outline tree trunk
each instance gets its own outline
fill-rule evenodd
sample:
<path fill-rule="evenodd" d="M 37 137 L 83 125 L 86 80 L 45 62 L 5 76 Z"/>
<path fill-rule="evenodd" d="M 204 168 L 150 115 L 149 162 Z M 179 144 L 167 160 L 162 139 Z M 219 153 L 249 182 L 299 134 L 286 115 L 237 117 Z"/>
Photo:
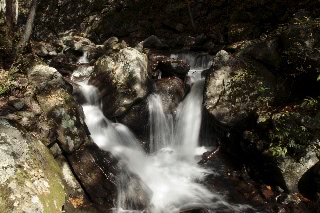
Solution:
<path fill-rule="evenodd" d="M 191 10 L 190 4 L 189 0 L 186 0 L 188 8 L 189 15 L 192 27 L 194 32 L 196 31 L 196 28 L 194 22 L 193 16 Z"/>
<path fill-rule="evenodd" d="M 12 0 L 6 0 L 6 6 L 5 15 L 6 21 L 6 25 L 11 32 L 13 29 L 14 22 L 13 11 L 13 4 Z"/>
<path fill-rule="evenodd" d="M 0 68 L 5 68 L 9 66 L 12 61 L 13 49 L 12 40 L 13 36 L 13 25 L 14 27 L 13 19 L 11 15 L 13 14 L 12 11 L 13 7 L 12 6 L 12 1 L 16 1 L 14 0 L 0 0 Z"/>
<path fill-rule="evenodd" d="M 32 33 L 32 30 L 35 17 L 36 13 L 36 11 L 38 0 L 32 0 L 32 4 L 30 9 L 27 21 L 23 35 L 18 45 L 18 52 L 20 52 L 24 49 L 26 45 L 29 40 Z"/>

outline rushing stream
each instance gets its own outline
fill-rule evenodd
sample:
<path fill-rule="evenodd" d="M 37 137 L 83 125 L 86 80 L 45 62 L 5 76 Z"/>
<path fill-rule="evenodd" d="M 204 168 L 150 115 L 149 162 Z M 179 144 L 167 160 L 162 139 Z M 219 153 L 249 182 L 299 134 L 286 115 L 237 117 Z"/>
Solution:
<path fill-rule="evenodd" d="M 216 192 L 207 189 L 201 182 L 207 174 L 214 174 L 214 171 L 210 171 L 198 165 L 196 156 L 199 142 L 199 134 L 201 122 L 202 104 L 202 94 L 204 82 L 199 71 L 207 67 L 208 63 L 205 65 L 199 65 L 196 70 L 191 70 L 190 74 L 194 79 L 191 90 L 183 102 L 179 105 L 176 116 L 164 113 L 162 107 L 161 98 L 156 94 L 151 94 L 148 98 L 149 107 L 150 137 L 150 154 L 146 154 L 133 134 L 125 125 L 118 123 L 113 123 L 103 116 L 96 88 L 82 83 L 80 87 L 88 103 L 82 106 L 85 114 L 85 121 L 91 134 L 92 139 L 101 149 L 111 152 L 114 156 L 118 158 L 122 166 L 122 170 L 118 178 L 118 194 L 117 201 L 118 205 L 113 212 L 141 212 L 164 213 L 178 212 L 193 209 L 206 208 L 213 212 L 217 209 L 222 210 L 228 210 L 232 212 L 238 212 L 247 206 L 236 205 L 226 202 L 224 196 Z"/>

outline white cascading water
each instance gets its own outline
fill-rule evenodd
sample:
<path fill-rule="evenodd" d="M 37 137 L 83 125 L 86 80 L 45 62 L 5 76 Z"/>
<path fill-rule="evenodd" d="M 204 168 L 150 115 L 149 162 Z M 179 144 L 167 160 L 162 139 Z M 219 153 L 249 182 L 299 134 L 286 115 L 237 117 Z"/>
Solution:
<path fill-rule="evenodd" d="M 151 134 L 150 138 L 151 154 L 145 153 L 137 140 L 127 127 L 119 123 L 113 123 L 105 118 L 97 101 L 99 99 L 96 92 L 96 88 L 85 84 L 81 84 L 82 91 L 87 99 L 88 104 L 82 106 L 85 114 L 85 121 L 88 127 L 94 142 L 102 149 L 110 152 L 119 159 L 121 164 L 125 167 L 119 176 L 118 185 L 118 205 L 113 212 L 140 212 L 163 213 L 174 213 L 190 209 L 206 207 L 213 210 L 218 208 L 227 209 L 237 212 L 246 207 L 239 205 L 234 205 L 227 203 L 221 195 L 208 190 L 205 186 L 199 183 L 208 173 L 213 173 L 199 166 L 195 159 L 195 151 L 198 146 L 199 131 L 201 122 L 202 93 L 204 81 L 200 80 L 193 84 L 191 91 L 180 105 L 178 111 L 176 119 L 173 121 L 172 115 L 164 115 L 159 96 L 155 94 L 149 95 L 150 125 Z M 134 200 L 144 199 L 145 204 L 144 209 L 138 208 L 139 202 Z M 130 174 L 134 174 L 133 181 L 129 181 Z M 136 190 L 136 185 L 139 185 L 140 190 Z"/>
<path fill-rule="evenodd" d="M 207 53 L 189 52 L 180 52 L 182 53 L 173 54 L 172 53 L 170 57 L 175 59 L 184 61 L 190 65 L 192 67 L 191 68 L 188 74 L 189 75 L 191 79 L 191 83 L 193 83 L 201 79 L 202 79 L 201 73 L 206 69 L 208 69 L 212 64 L 212 56 L 208 55 Z"/>
<path fill-rule="evenodd" d="M 156 94 L 152 94 L 148 96 L 149 114 L 150 136 L 150 146 L 149 144 L 150 149 L 150 153 L 153 153 L 161 149 L 172 145 L 174 132 L 173 121 L 173 116 L 169 114 L 165 116 L 163 109 L 160 96 Z"/>

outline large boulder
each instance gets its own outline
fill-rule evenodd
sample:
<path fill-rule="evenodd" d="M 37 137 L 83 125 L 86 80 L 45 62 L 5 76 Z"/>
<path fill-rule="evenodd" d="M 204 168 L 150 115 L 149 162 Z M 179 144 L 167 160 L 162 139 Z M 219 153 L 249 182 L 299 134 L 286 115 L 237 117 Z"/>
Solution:
<path fill-rule="evenodd" d="M 109 56 L 104 56 L 95 63 L 94 71 L 88 83 L 97 87 L 100 92 L 100 96 L 102 100 L 104 114 L 109 117 L 119 116 L 125 112 L 135 103 L 144 99 L 148 94 L 150 90 L 147 69 L 147 59 L 146 55 L 132 48 L 127 47 Z"/>
<path fill-rule="evenodd" d="M 0 212 L 62 212 L 65 201 L 65 193 L 61 178 L 61 171 L 59 167 L 50 152 L 41 142 L 32 136 L 20 131 L 5 120 L 0 120 L 0 145 L 1 143 L 0 152 L 1 163 L 0 170 Z"/>
<path fill-rule="evenodd" d="M 279 108 L 276 112 L 267 111 L 258 113 L 259 114 L 256 121 L 255 127 L 244 131 L 242 140 L 242 151 L 252 156 L 245 156 L 252 161 L 255 157 L 255 167 L 257 176 L 263 180 L 268 180 L 269 184 L 278 185 L 283 189 L 290 192 L 306 191 L 310 191 L 308 184 L 300 184 L 301 180 L 308 173 L 308 178 L 314 179 L 317 174 L 315 174 L 308 172 L 319 160 L 319 151 L 317 148 L 319 145 L 319 121 L 320 115 L 302 104 L 300 105 L 294 105 L 290 107 Z M 273 172 L 273 177 L 267 174 L 273 170 L 278 172 Z M 259 164 L 257 159 L 263 159 Z M 318 190 L 312 189 L 313 193 Z"/>
<path fill-rule="evenodd" d="M 248 45 L 232 55 L 222 50 L 216 55 L 214 66 L 215 70 L 208 74 L 205 90 L 204 102 L 206 111 L 213 119 L 217 133 L 221 140 L 220 145 L 230 153 L 241 158 L 248 167 L 248 171 L 253 177 L 260 179 L 273 186 L 279 186 L 287 192 L 298 192 L 299 181 L 306 172 L 319 161 L 319 153 L 315 147 L 319 146 L 319 101 L 310 97 L 299 103 L 291 104 L 287 106 L 283 106 L 286 95 L 286 86 L 260 63 L 253 59 L 248 59 L 245 54 L 252 53 L 252 46 Z M 268 51 L 264 54 L 257 55 L 256 59 L 267 59 Z M 268 173 L 274 174 L 270 177 Z"/>
<path fill-rule="evenodd" d="M 296 106 L 292 109 L 287 108 L 271 115 L 270 120 L 272 124 L 272 129 L 269 129 L 269 134 L 268 134 L 271 144 L 266 148 L 265 153 L 270 153 L 277 158 L 277 165 L 280 169 L 289 191 L 296 192 L 298 191 L 298 183 L 302 176 L 313 166 L 319 161 L 319 151 L 316 147 L 320 145 L 319 129 L 320 119 L 320 113 L 315 114 L 307 111 L 311 109 L 308 109 L 304 105 L 300 106 Z"/>
<path fill-rule="evenodd" d="M 53 140 L 57 139 L 63 150 L 68 153 L 77 149 L 85 140 L 86 133 L 84 127 L 84 123 L 80 116 L 81 109 L 79 107 L 70 95 L 71 91 L 70 85 L 65 82 L 60 73 L 58 73 L 56 69 L 45 65 L 37 65 L 29 70 L 28 75 L 29 85 L 34 88 L 34 95 L 43 113 L 40 117 L 41 117 L 39 124 L 41 124 L 40 129 L 44 140 L 49 140 L 48 145 L 56 141 Z"/>
<path fill-rule="evenodd" d="M 84 123 L 84 118 L 82 109 L 74 100 L 71 94 L 72 92 L 71 85 L 68 84 L 57 70 L 46 65 L 41 65 L 37 64 L 28 70 L 29 92 L 33 98 L 35 98 L 39 108 L 39 113 L 37 116 L 38 122 L 33 124 L 39 126 L 33 135 L 43 138 L 43 143 L 50 147 L 53 154 L 57 159 L 62 170 L 62 176 L 68 194 L 67 199 L 66 208 L 75 211 L 75 209 L 83 209 L 91 212 L 97 211 L 86 207 L 92 202 L 103 208 L 111 208 L 113 205 L 113 200 L 116 196 L 116 188 L 114 182 L 114 177 L 116 173 L 116 165 L 117 161 L 109 154 L 101 150 L 89 139 L 87 130 Z M 33 126 L 26 125 L 29 129 Z"/>
<path fill-rule="evenodd" d="M 214 118 L 223 124 L 229 126 L 233 126 L 252 115 L 255 111 L 272 105 L 279 94 L 277 90 L 278 85 L 276 79 L 271 72 L 267 70 L 264 66 L 254 61 L 227 53 L 227 52 L 223 50 L 218 52 L 214 60 L 215 67 L 213 72 L 209 73 L 207 77 L 205 89 L 204 102 L 205 107 Z"/>

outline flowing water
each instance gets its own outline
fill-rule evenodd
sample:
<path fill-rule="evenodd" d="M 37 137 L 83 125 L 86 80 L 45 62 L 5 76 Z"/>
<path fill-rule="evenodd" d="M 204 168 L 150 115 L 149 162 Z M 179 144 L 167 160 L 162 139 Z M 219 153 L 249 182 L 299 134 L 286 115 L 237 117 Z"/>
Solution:
<path fill-rule="evenodd" d="M 171 56 L 170 57 L 178 60 L 182 60 L 189 64 L 191 67 L 191 68 L 188 74 L 190 78 L 191 83 L 193 83 L 203 78 L 201 74 L 202 74 L 203 71 L 209 68 L 212 64 L 212 56 L 208 55 L 207 53 L 189 52 L 180 52 L 182 53 L 171 54 Z"/>
<path fill-rule="evenodd" d="M 196 155 L 199 142 L 199 132 L 201 123 L 202 95 L 204 80 L 199 80 L 199 75 L 194 82 L 190 92 L 178 108 L 176 116 L 164 113 L 162 107 L 161 100 L 157 94 L 152 94 L 148 97 L 150 114 L 150 154 L 145 153 L 138 141 L 128 128 L 124 125 L 119 123 L 113 123 L 103 116 L 99 102 L 95 87 L 84 84 L 81 84 L 82 91 L 88 103 L 82 106 L 85 114 L 85 121 L 88 127 L 94 142 L 102 149 L 110 152 L 119 159 L 122 169 L 121 173 L 118 178 L 118 196 L 117 201 L 118 205 L 113 212 L 137 212 L 170 213 L 183 211 L 193 209 L 206 208 L 213 212 L 217 209 L 222 210 L 227 210 L 233 212 L 240 212 L 245 206 L 231 204 L 227 203 L 222 195 L 208 190 L 201 182 L 207 174 L 213 174 L 214 172 L 203 168 L 197 164 Z M 190 72 L 192 76 L 193 70 Z"/>

